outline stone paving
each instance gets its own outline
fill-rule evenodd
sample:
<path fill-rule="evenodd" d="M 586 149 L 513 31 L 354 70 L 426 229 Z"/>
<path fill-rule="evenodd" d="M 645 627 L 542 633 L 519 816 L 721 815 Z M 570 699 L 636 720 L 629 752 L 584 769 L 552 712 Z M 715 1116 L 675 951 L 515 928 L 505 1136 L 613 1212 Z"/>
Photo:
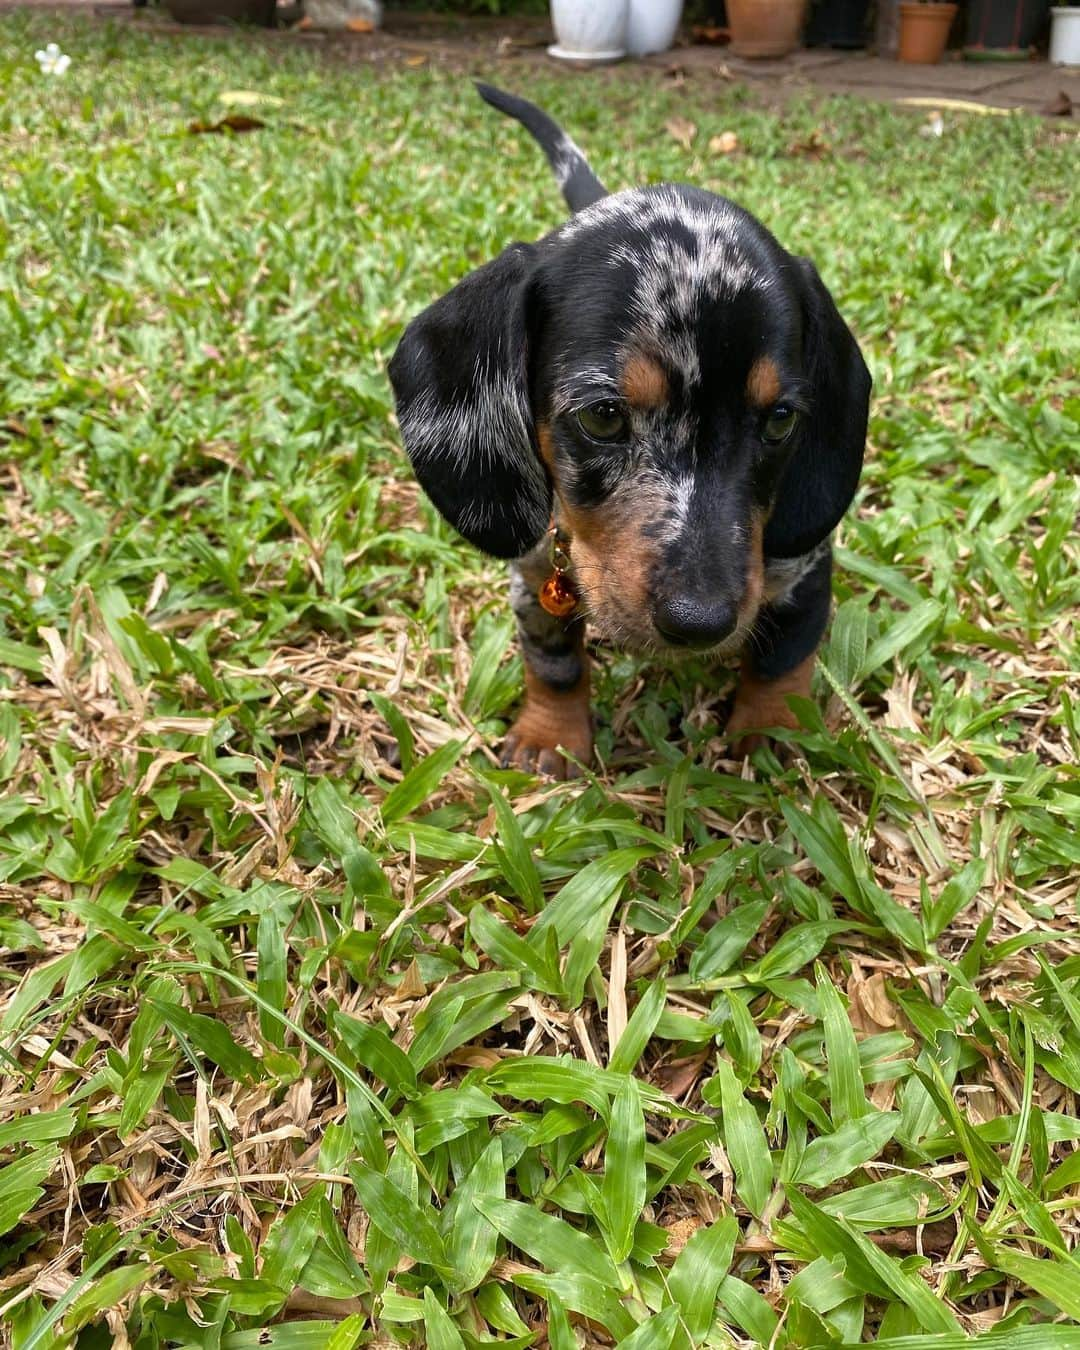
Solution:
<path fill-rule="evenodd" d="M 1080 69 L 1056 67 L 1045 61 L 1012 62 L 966 61 L 951 54 L 937 66 L 909 65 L 868 54 L 813 49 L 800 51 L 781 62 L 755 62 L 727 59 L 734 73 L 752 82 L 785 73 L 800 83 L 839 93 L 850 93 L 891 101 L 902 98 L 923 97 L 961 99 L 989 106 L 1038 112 L 1064 91 L 1074 106 L 1074 116 L 1080 116 Z"/>

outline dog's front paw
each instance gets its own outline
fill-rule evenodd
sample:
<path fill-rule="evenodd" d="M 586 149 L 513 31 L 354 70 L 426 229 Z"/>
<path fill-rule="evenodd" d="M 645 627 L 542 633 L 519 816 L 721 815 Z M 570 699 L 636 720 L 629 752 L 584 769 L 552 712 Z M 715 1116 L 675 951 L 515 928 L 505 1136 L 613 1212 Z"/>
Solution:
<path fill-rule="evenodd" d="M 772 729 L 797 729 L 799 725 L 797 718 L 785 707 L 781 709 L 774 706 L 766 711 L 749 704 L 741 705 L 737 701 L 724 731 L 732 759 L 743 759 L 770 742 L 770 736 L 759 728 L 766 726 Z"/>
<path fill-rule="evenodd" d="M 786 700 L 792 695 L 808 697 L 814 660 L 813 655 L 791 671 L 770 681 L 758 679 L 745 667 L 736 693 L 735 704 L 724 731 L 733 757 L 743 758 L 770 741 L 764 728 L 798 730 L 800 722 Z"/>
<path fill-rule="evenodd" d="M 514 767 L 558 780 L 563 780 L 580 776 L 581 770 L 578 763 L 587 764 L 592 756 L 592 731 L 587 709 L 584 716 L 576 714 L 553 717 L 548 709 L 542 710 L 528 704 L 509 730 L 501 748 L 500 761 L 504 767 Z"/>

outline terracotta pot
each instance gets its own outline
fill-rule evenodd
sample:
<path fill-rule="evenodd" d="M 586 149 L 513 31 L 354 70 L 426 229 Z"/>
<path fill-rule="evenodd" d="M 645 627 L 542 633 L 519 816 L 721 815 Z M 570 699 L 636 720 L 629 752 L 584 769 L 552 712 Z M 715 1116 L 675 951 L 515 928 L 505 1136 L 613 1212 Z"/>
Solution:
<path fill-rule="evenodd" d="M 735 56 L 755 58 L 785 56 L 798 46 L 805 14 L 806 0 L 727 0 L 727 12 L 732 35 L 731 50 Z"/>
<path fill-rule="evenodd" d="M 940 61 L 958 5 L 954 3 L 922 3 L 918 0 L 900 0 L 899 60 L 907 63 L 934 64 Z"/>

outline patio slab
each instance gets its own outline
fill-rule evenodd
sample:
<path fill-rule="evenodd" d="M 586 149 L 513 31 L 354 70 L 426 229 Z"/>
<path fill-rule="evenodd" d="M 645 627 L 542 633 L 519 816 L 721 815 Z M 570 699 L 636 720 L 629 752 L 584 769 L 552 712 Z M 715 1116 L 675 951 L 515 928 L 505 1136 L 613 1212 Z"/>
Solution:
<path fill-rule="evenodd" d="M 857 86 L 873 86 L 907 93 L 922 92 L 961 97 L 990 92 L 1016 80 L 1018 67 L 1007 63 L 971 62 L 950 59 L 938 65 L 928 66 L 910 65 L 873 56 L 853 54 L 828 69 L 827 81 Z"/>

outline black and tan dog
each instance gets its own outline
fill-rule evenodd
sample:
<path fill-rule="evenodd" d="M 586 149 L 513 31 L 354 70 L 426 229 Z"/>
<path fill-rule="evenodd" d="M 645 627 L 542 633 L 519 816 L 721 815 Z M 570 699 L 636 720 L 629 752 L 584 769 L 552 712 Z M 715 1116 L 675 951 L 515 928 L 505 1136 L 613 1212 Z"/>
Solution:
<path fill-rule="evenodd" d="M 732 202 L 702 190 L 669 183 L 608 195 L 577 147 L 545 113 L 526 101 L 480 84 L 485 100 L 522 122 L 542 146 L 575 215 L 536 244 L 515 244 L 468 276 L 409 324 L 390 366 L 403 440 L 423 488 L 444 517 L 469 541 L 494 556 L 511 559 L 511 591 L 526 669 L 526 703 L 504 744 L 503 761 L 558 776 L 574 771 L 560 747 L 585 762 L 592 750 L 585 626 L 638 651 L 691 648 L 725 659 L 742 653 L 742 674 L 727 732 L 744 745 L 754 729 L 794 725 L 786 696 L 808 693 L 813 662 L 830 611 L 831 533 L 854 495 L 863 456 L 871 380 L 858 348 L 812 264 L 785 251 L 759 222 Z"/>

